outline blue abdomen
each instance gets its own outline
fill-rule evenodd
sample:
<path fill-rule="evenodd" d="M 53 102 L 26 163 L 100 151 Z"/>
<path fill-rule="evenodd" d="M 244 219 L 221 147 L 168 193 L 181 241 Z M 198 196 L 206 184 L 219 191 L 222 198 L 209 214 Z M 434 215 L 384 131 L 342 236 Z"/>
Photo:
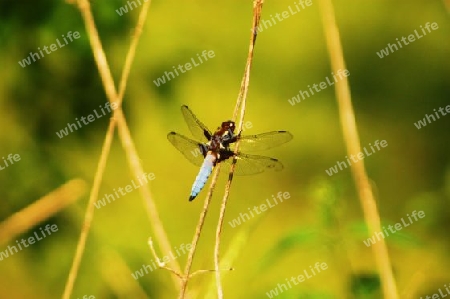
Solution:
<path fill-rule="evenodd" d="M 208 154 L 207 154 L 200 169 L 200 170 L 192 187 L 191 194 L 189 200 L 190 201 L 192 201 L 198 194 L 203 188 L 210 175 L 212 172 L 216 158 L 214 155 Z"/>

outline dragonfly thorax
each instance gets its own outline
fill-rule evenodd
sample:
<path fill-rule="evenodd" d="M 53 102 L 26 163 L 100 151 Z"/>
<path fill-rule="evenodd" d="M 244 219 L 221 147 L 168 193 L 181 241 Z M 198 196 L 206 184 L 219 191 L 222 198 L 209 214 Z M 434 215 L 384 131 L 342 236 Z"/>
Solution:
<path fill-rule="evenodd" d="M 221 127 L 212 135 L 210 141 L 208 142 L 208 146 L 210 150 L 217 153 L 219 150 L 224 149 L 229 149 L 229 144 L 236 141 L 236 136 L 234 133 L 235 127 L 235 123 L 232 121 L 227 121 L 222 123 Z"/>

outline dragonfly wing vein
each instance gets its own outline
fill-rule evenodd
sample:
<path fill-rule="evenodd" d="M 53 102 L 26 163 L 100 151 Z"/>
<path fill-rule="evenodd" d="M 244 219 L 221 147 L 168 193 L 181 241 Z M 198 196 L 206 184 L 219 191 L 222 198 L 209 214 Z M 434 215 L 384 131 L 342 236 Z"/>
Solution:
<path fill-rule="evenodd" d="M 174 132 L 170 132 L 167 136 L 168 139 L 176 149 L 180 151 L 190 162 L 199 167 L 202 165 L 205 156 L 207 151 L 206 145 L 188 138 L 180 134 Z"/>
<path fill-rule="evenodd" d="M 199 120 L 189 108 L 188 106 L 184 105 L 181 108 L 183 116 L 189 128 L 189 129 L 195 138 L 202 141 L 203 140 L 209 141 L 211 138 L 212 134 L 210 130 Z"/>
<path fill-rule="evenodd" d="M 273 131 L 269 132 L 255 135 L 244 135 L 238 138 L 240 141 L 239 146 L 239 150 L 242 150 L 243 152 L 252 151 L 260 151 L 270 149 L 276 147 L 289 141 L 293 138 L 292 134 L 286 131 Z"/>

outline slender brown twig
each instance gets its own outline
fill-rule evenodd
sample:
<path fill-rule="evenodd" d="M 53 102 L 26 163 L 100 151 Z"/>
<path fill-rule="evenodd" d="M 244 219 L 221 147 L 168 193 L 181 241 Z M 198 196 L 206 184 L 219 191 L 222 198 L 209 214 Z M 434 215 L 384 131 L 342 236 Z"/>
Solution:
<path fill-rule="evenodd" d="M 166 266 L 165 267 L 166 263 L 161 261 L 161 259 L 159 258 L 153 245 L 153 242 L 151 238 L 149 238 L 148 243 L 149 246 L 152 253 L 159 268 L 167 270 L 176 276 L 180 279 L 183 279 L 183 275 Z"/>
<path fill-rule="evenodd" d="M 351 101 L 351 96 L 347 76 L 335 83 L 335 88 L 336 92 L 341 124 L 348 155 L 357 154 L 361 152 L 360 142 L 355 120 L 355 117 Z M 357 163 L 351 164 L 352 175 L 355 182 L 364 214 L 365 220 L 369 228 L 369 235 L 381 231 L 380 218 L 378 210 L 371 186 L 365 168 L 363 159 Z M 337 73 L 346 69 L 344 59 L 338 28 L 335 19 L 333 5 L 331 0 L 319 0 L 322 16 L 324 29 L 333 72 Z M 384 239 L 379 239 L 372 247 L 378 269 L 380 273 L 383 287 L 384 298 L 391 299 L 398 299 L 398 293 L 389 258 L 387 247 Z"/>
<path fill-rule="evenodd" d="M 228 265 L 232 265 L 238 257 L 240 252 L 244 249 L 246 245 L 251 231 L 256 225 L 257 221 L 256 221 L 251 225 L 245 228 L 238 231 L 237 233 L 233 234 L 233 237 L 227 247 L 226 251 L 223 255 L 222 259 L 222 263 L 226 262 Z M 205 298 L 214 298 L 214 294 L 217 292 L 216 281 L 215 275 L 206 288 Z M 230 271 L 234 270 L 234 267 L 229 269 L 224 269 Z"/>
<path fill-rule="evenodd" d="M 246 100 L 248 91 L 251 67 L 252 65 L 254 49 L 256 41 L 263 2 L 263 0 L 255 0 L 253 4 L 253 10 L 252 31 L 249 48 L 248 56 L 239 94 L 237 100 L 233 115 L 233 121 L 236 120 L 239 108 L 241 108 L 239 123 L 237 127 L 237 132 L 241 132 L 244 120 L 246 105 Z M 220 240 L 224 219 L 226 207 L 229 195 L 234 172 L 236 163 L 236 157 L 234 157 L 231 167 L 228 180 L 226 184 L 216 231 L 216 237 L 214 255 L 215 271 L 218 298 L 223 299 L 223 292 L 221 283 L 220 266 Z M 235 153 L 237 153 L 239 148 L 239 139 L 235 146 Z"/>
<path fill-rule="evenodd" d="M 214 172 L 212 176 L 211 182 L 204 204 L 196 229 L 188 256 L 186 264 L 182 281 L 181 288 L 178 299 L 184 299 L 190 277 L 190 273 L 197 246 L 203 226 L 205 221 L 209 206 L 215 186 L 217 182 L 218 176 L 220 172 L 220 163 L 215 168 Z"/>
<path fill-rule="evenodd" d="M 110 122 L 103 146 L 101 155 L 94 180 L 82 230 L 69 276 L 65 288 L 63 298 L 69 299 L 73 289 L 74 282 L 76 278 L 83 253 L 84 252 L 85 244 L 94 213 L 94 203 L 97 198 L 104 170 L 112 141 L 115 125 L 119 126 L 119 133 L 122 143 L 127 155 L 130 166 L 136 179 L 143 176 L 143 171 L 127 125 L 121 107 L 121 103 L 125 92 L 127 79 L 129 74 L 139 38 L 144 24 L 149 6 L 151 2 L 149 1 L 143 4 L 135 31 L 125 62 L 121 77 L 119 94 L 116 91 L 115 85 L 110 71 L 105 54 L 102 47 L 91 10 L 89 1 L 85 0 L 77 0 L 75 1 L 83 17 L 91 45 L 101 78 L 109 101 L 118 105 Z M 150 221 L 163 250 L 170 250 L 171 247 L 166 234 L 163 228 L 148 186 L 139 189 L 145 202 Z M 179 264 L 175 261 L 171 261 L 172 267 L 179 270 Z M 179 289 L 179 283 L 175 280 L 175 286 Z"/>
<path fill-rule="evenodd" d="M 448 12 L 450 12 L 450 0 L 443 0 L 445 6 Z"/>
<path fill-rule="evenodd" d="M 63 295 L 63 299 L 70 299 L 70 298 L 81 261 L 85 246 L 87 237 L 90 229 L 94 213 L 94 204 L 97 198 L 108 156 L 113 137 L 113 130 L 114 126 L 112 122 L 110 122 L 108 129 L 102 148 L 100 159 L 98 163 L 93 185 L 90 193 L 88 205 L 85 214 L 84 223 L 80 235 L 72 265 L 65 287 Z"/>
<path fill-rule="evenodd" d="M 85 20 L 91 43 L 99 70 L 110 103 L 115 102 L 120 106 L 124 93 L 129 72 L 136 48 L 138 40 L 142 31 L 150 1 L 144 3 L 139 18 L 133 39 L 134 39 L 127 54 L 126 63 L 122 75 L 119 94 L 117 95 L 114 85 L 114 81 L 108 66 L 107 62 L 93 19 L 91 11 L 86 0 L 77 0 L 84 5 L 79 5 Z M 144 176 L 144 172 L 138 155 L 124 116 L 120 107 L 114 111 L 114 116 L 112 121 L 117 123 L 119 135 L 135 180 Z M 148 185 L 144 185 L 139 191 L 145 203 L 147 213 L 158 243 L 163 251 L 169 252 L 172 248 L 165 232 L 158 212 Z M 177 271 L 181 270 L 177 260 L 170 260 L 170 266 Z M 179 283 L 175 281 L 177 289 L 179 288 Z"/>

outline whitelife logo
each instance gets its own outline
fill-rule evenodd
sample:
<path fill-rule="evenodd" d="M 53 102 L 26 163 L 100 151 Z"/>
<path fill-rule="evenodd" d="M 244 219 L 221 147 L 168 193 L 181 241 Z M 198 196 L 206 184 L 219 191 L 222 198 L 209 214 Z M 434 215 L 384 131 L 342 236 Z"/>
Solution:
<path fill-rule="evenodd" d="M 53 233 L 57 232 L 58 228 L 56 224 L 51 225 L 47 224 L 44 228 L 40 227 L 40 233 L 39 233 L 35 231 L 34 234 L 26 239 L 16 240 L 17 248 L 16 246 L 16 245 L 8 245 L 7 249 L 3 251 L 0 251 L 0 261 L 7 258 L 24 249 L 35 243 L 38 241 L 42 240 Z M 17 249 L 18 246 L 19 250 Z M 24 248 L 21 247 L 23 246 Z"/>
<path fill-rule="evenodd" d="M 370 142 L 369 145 L 372 151 L 371 153 L 367 151 L 366 147 L 364 147 L 364 153 L 360 152 L 355 156 L 356 155 L 350 155 L 349 159 L 346 155 L 345 157 L 348 163 L 349 168 L 350 167 L 352 163 L 350 162 L 356 163 L 365 158 L 364 154 L 365 152 L 366 156 L 369 156 L 376 152 L 374 148 Z M 338 173 L 339 169 L 343 171 L 342 164 L 346 169 L 348 164 L 344 161 L 337 161 L 337 162 L 336 166 L 331 167 L 327 170 L 325 170 L 328 175 L 331 176 L 334 174 Z M 380 144 L 382 148 L 389 146 L 386 140 L 382 140 L 382 141 L 377 140 L 374 142 L 374 146 L 379 150 L 377 151 L 381 151 Z"/>
<path fill-rule="evenodd" d="M 286 278 L 286 283 L 278 283 L 276 288 L 273 289 L 268 292 L 266 292 L 266 295 L 270 298 L 277 296 L 285 291 L 288 291 L 288 286 L 291 290 L 294 284 L 295 286 L 307 280 L 312 278 L 328 268 L 328 267 L 327 263 L 323 262 L 322 263 L 316 262 L 314 266 L 315 267 L 309 266 L 310 270 L 309 272 L 308 269 L 304 269 L 303 274 L 298 275 L 297 277 L 293 276 L 292 275 L 290 279 Z M 292 281 L 293 285 L 291 284 Z"/>
<path fill-rule="evenodd" d="M 399 231 L 405 227 L 409 226 L 413 223 L 414 223 L 411 217 L 412 216 L 416 222 L 420 219 L 425 218 L 425 214 L 423 210 L 418 212 L 414 210 L 411 215 L 407 214 L 407 217 L 409 221 L 409 223 L 405 222 L 404 218 L 401 218 L 401 223 L 397 223 L 393 226 L 389 225 L 387 230 L 383 225 L 382 231 L 383 229 L 383 232 L 377 232 L 372 236 L 374 237 L 369 238 L 365 241 L 363 241 L 366 246 L 369 247 L 374 244 L 382 238 L 384 239 L 385 237 L 389 236 L 389 231 L 393 234 Z"/>
<path fill-rule="evenodd" d="M 2 157 L 3 161 L 3 163 L 5 167 L 2 167 L 1 163 L 0 165 L 0 171 L 3 170 L 9 166 L 21 160 L 21 158 L 19 154 L 14 154 L 14 155 L 10 153 L 5 160 L 5 157 Z M 8 161 L 6 161 L 7 159 Z M 9 163 L 7 162 L 9 161 Z"/>
<path fill-rule="evenodd" d="M 298 2 L 294 2 L 295 8 L 297 9 L 292 9 L 292 8 L 289 4 L 288 8 L 289 9 L 284 11 L 280 14 L 281 13 L 276 13 L 275 15 L 276 19 L 280 22 L 290 17 L 291 16 L 296 14 L 304 10 L 308 7 L 312 5 L 312 0 L 299 0 Z M 277 23 L 273 15 L 270 15 L 270 19 L 273 21 L 263 19 L 260 23 L 256 30 L 259 33 L 277 24 Z M 249 30 L 253 31 L 253 28 Z"/>
<path fill-rule="evenodd" d="M 414 124 L 418 130 L 422 128 L 423 127 L 427 126 L 427 121 L 428 119 L 428 124 L 430 124 L 438 119 L 440 119 L 440 117 L 436 109 L 433 109 L 436 116 L 436 119 L 433 114 L 427 115 L 429 114 L 425 114 L 425 118 L 422 119 L 424 120 L 420 120 L 416 123 L 414 123 Z M 449 112 L 450 114 L 450 105 L 445 106 L 445 110 L 447 113 L 444 112 L 444 108 L 440 107 L 438 110 L 441 114 L 442 116 L 446 116 Z"/>
<path fill-rule="evenodd" d="M 277 193 L 278 202 L 274 195 L 272 195 L 272 205 L 271 202 L 268 197 L 266 200 L 267 206 L 265 203 L 258 205 L 260 206 L 255 206 L 252 208 L 248 208 L 249 214 L 245 212 L 244 213 L 240 213 L 238 217 L 229 222 L 230 226 L 233 228 L 240 225 L 248 220 L 255 217 L 263 212 L 267 211 L 269 209 L 267 208 L 272 208 L 276 206 L 284 200 L 286 200 L 290 198 L 290 193 L 288 192 L 281 192 L 281 191 Z M 255 214 L 253 212 L 254 210 Z"/>
<path fill-rule="evenodd" d="M 184 64 L 184 68 L 183 70 L 183 65 L 179 64 L 177 67 L 173 66 L 173 69 L 176 75 L 176 77 L 172 71 L 166 72 L 168 71 L 165 71 L 163 76 L 160 77 L 155 80 L 153 80 L 154 84 L 158 87 L 161 85 L 166 83 L 166 77 L 169 82 L 172 79 L 181 75 L 177 72 L 177 68 L 181 73 L 185 73 L 188 71 L 192 69 L 192 65 L 196 67 L 207 61 L 208 61 L 208 57 L 210 58 L 214 58 L 215 54 L 213 50 L 209 50 L 208 53 L 205 49 L 201 55 L 205 61 L 204 62 L 198 53 L 197 52 L 197 57 L 199 61 L 199 64 L 197 64 L 193 57 L 192 59 L 191 57 L 192 64 L 191 63 L 188 62 Z"/>
<path fill-rule="evenodd" d="M 302 102 L 300 101 L 303 99 L 304 100 L 315 94 L 314 91 L 319 92 L 322 90 L 326 89 L 328 87 L 333 85 L 340 80 L 341 80 L 350 75 L 350 72 L 346 69 L 344 70 L 338 69 L 336 76 L 333 71 L 331 74 L 334 81 L 330 80 L 328 76 L 324 79 L 326 80 L 317 84 L 313 84 L 312 87 L 308 85 L 309 94 L 308 91 L 304 91 L 300 90 L 298 94 L 287 101 L 293 106 L 296 104 Z M 301 96 L 302 99 L 299 98 Z"/>
<path fill-rule="evenodd" d="M 441 288 L 438 289 L 439 293 L 435 293 L 432 295 L 428 295 L 424 298 L 421 295 L 420 299 L 434 299 L 438 299 L 446 297 L 450 294 L 450 290 L 446 283 L 444 286 L 446 291 L 447 291 L 447 294 L 445 294 L 443 293 Z"/>
<path fill-rule="evenodd" d="M 131 9 L 130 10 L 130 11 L 138 7 L 139 4 L 140 7 L 143 3 L 142 4 L 140 0 L 137 0 L 138 4 L 135 3 L 137 2 L 133 1 L 127 1 L 128 6 L 126 5 L 123 6 L 118 9 L 115 10 L 118 15 L 121 16 L 124 14 L 129 12 L 128 7 Z M 143 0 L 143 2 L 148 2 L 148 0 Z M 134 4 L 134 8 L 133 6 Z"/>
<path fill-rule="evenodd" d="M 162 259 L 162 263 L 166 264 L 173 260 L 177 259 L 179 257 L 183 254 L 185 254 L 191 250 L 192 245 L 190 244 L 183 244 L 185 243 L 181 244 L 179 248 L 175 247 L 175 251 L 177 255 L 175 256 L 171 250 L 168 255 L 164 256 Z M 145 265 L 143 264 L 141 268 L 133 273 L 131 273 L 132 277 L 136 280 L 140 278 L 158 268 L 158 266 L 153 259 L 150 266 L 150 264 Z M 161 261 L 158 262 L 161 263 Z M 182 253 L 179 252 L 181 251 Z"/>
<path fill-rule="evenodd" d="M 102 106 L 100 104 L 99 106 L 102 112 L 102 114 L 98 114 L 96 109 L 93 110 L 94 114 L 90 114 L 86 117 L 82 116 L 80 119 L 76 118 L 75 117 L 76 124 L 74 123 L 68 123 L 66 127 L 58 132 L 56 132 L 56 135 L 61 139 L 66 136 L 68 135 L 75 130 L 78 130 L 78 128 L 82 129 L 82 123 L 81 125 L 80 120 L 84 125 L 88 125 L 89 123 L 93 122 L 97 119 L 102 117 L 107 114 L 106 113 Z M 110 114 L 112 110 L 114 110 L 119 106 L 115 103 L 112 103 L 106 102 L 104 106 L 104 107 Z"/>
<path fill-rule="evenodd" d="M 126 185 L 124 188 L 120 187 L 119 187 L 117 191 L 114 187 L 113 191 L 114 195 L 106 193 L 102 198 L 103 199 L 98 199 L 94 204 L 97 209 L 99 209 L 104 206 L 105 206 L 109 203 L 113 202 L 117 199 L 118 199 L 122 196 L 124 196 L 133 191 L 139 188 L 150 181 L 154 180 L 155 178 L 155 174 L 153 173 L 144 173 L 142 177 L 137 177 L 139 184 L 137 185 L 133 178 L 130 184 Z"/>
<path fill-rule="evenodd" d="M 412 34 L 408 35 L 408 38 L 402 36 L 401 40 L 405 46 L 415 41 L 417 36 L 417 39 L 419 39 L 431 32 L 430 28 L 434 30 L 436 30 L 439 28 L 437 23 L 435 22 L 432 23 L 428 22 L 424 25 L 427 30 L 427 32 L 421 25 L 420 28 L 421 28 L 424 35 L 420 35 L 417 31 L 418 30 L 414 30 L 414 34 Z M 388 46 L 384 49 L 383 49 L 376 53 L 380 58 L 381 59 L 389 55 L 389 54 L 399 50 L 399 49 L 395 43 L 393 44 L 388 43 Z M 398 38 L 396 38 L 397 43 L 400 48 L 403 48 L 402 44 Z M 406 41 L 407 38 L 409 42 Z"/>
<path fill-rule="evenodd" d="M 40 47 L 38 47 L 38 52 L 40 53 L 36 53 L 30 52 L 29 56 L 21 61 L 18 62 L 21 67 L 24 68 L 28 65 L 30 65 L 32 59 L 34 63 L 36 60 L 35 58 L 39 59 L 39 60 L 44 57 L 44 54 Z M 69 43 L 64 35 L 62 35 L 65 44 L 61 43 L 57 37 L 56 41 L 59 47 L 58 48 L 56 44 L 52 43 L 49 47 L 45 46 L 43 48 L 46 54 L 50 54 L 58 49 L 63 47 Z M 78 31 L 76 31 L 72 34 L 71 30 L 67 33 L 67 37 L 71 42 L 75 41 L 71 38 L 77 39 L 81 37 Z M 47 50 L 50 49 L 51 51 Z"/>

